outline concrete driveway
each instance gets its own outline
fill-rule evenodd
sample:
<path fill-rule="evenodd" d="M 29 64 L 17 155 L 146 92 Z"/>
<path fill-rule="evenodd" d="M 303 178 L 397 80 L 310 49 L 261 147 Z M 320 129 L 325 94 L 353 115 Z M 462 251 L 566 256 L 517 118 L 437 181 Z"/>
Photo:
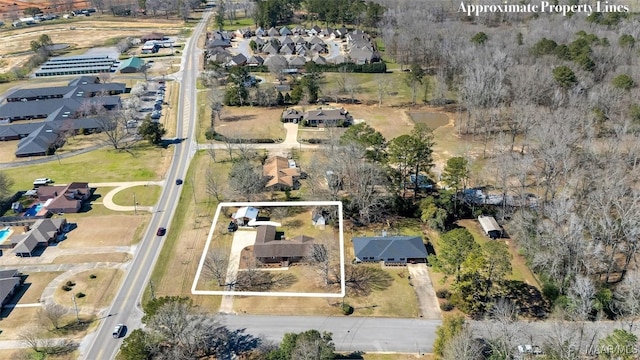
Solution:
<path fill-rule="evenodd" d="M 411 282 L 417 295 L 422 318 L 436 320 L 441 319 L 441 314 L 438 301 L 431 281 L 429 277 L 428 270 L 426 264 L 409 264 L 407 265 L 411 278 Z"/>
<path fill-rule="evenodd" d="M 256 237 L 256 231 L 252 229 L 248 230 L 239 229 L 234 234 L 229 259 L 226 278 L 226 283 L 229 284 L 235 281 L 238 271 L 242 249 L 248 246 L 254 245 Z M 219 312 L 224 313 L 233 313 L 233 296 L 229 295 L 225 295 L 222 299 Z"/>

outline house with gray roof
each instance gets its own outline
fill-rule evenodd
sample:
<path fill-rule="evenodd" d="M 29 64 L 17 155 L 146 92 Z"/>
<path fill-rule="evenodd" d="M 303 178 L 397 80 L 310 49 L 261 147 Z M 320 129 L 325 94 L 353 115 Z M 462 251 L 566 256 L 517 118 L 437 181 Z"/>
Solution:
<path fill-rule="evenodd" d="M 306 62 L 306 60 L 304 56 L 292 56 L 289 60 L 289 62 L 288 63 L 290 68 L 301 68 L 305 66 Z"/>
<path fill-rule="evenodd" d="M 352 239 L 356 260 L 362 262 L 378 262 L 382 261 L 386 264 L 401 264 L 421 262 L 426 262 L 428 254 L 424 243 L 420 236 L 378 236 L 374 237 L 356 237 Z"/>
<path fill-rule="evenodd" d="M 272 27 L 267 31 L 267 35 L 270 37 L 276 37 L 281 35 L 280 32 L 273 27 Z"/>
<path fill-rule="evenodd" d="M 12 251 L 16 256 L 25 257 L 31 257 L 35 249 L 39 246 L 47 246 L 51 243 L 57 241 L 57 236 L 61 234 L 63 229 L 66 224 L 66 219 L 60 218 L 55 219 L 40 219 L 35 222 L 27 233 L 12 236 L 11 240 L 15 245 Z"/>
<path fill-rule="evenodd" d="M 264 59 L 261 56 L 257 55 L 253 55 L 246 61 L 246 65 L 249 66 L 259 66 L 263 64 L 264 63 Z"/>
<path fill-rule="evenodd" d="M 279 49 L 279 45 L 277 45 L 272 42 L 268 42 L 262 47 L 261 52 L 267 54 L 271 55 L 275 55 L 278 54 Z"/>
<path fill-rule="evenodd" d="M 232 57 L 226 65 L 227 66 L 240 66 L 244 65 L 247 61 L 247 59 L 244 55 L 240 53 Z"/>
<path fill-rule="evenodd" d="M 352 122 L 352 118 L 350 114 L 344 108 L 336 109 L 325 109 L 321 107 L 315 110 L 311 110 L 304 113 L 303 120 L 303 124 L 307 126 L 344 126 L 348 125 Z"/>
<path fill-rule="evenodd" d="M 282 36 L 293 35 L 292 31 L 285 26 L 284 25 L 281 29 L 280 27 L 279 34 Z"/>
<path fill-rule="evenodd" d="M 3 308 L 7 304 L 11 297 L 15 292 L 18 287 L 23 284 L 23 280 L 20 272 L 16 269 L 10 269 L 6 270 L 0 270 L 0 304 Z"/>

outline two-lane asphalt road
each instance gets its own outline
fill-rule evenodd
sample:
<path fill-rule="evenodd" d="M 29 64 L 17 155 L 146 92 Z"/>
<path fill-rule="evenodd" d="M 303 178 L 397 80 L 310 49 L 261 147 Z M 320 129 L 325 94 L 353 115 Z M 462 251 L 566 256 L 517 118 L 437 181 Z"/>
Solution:
<path fill-rule="evenodd" d="M 81 358 L 89 360 L 105 360 L 114 358 L 121 344 L 121 339 L 116 340 L 112 337 L 112 332 L 116 325 L 122 323 L 128 327 L 127 333 L 141 326 L 142 313 L 139 307 L 141 299 L 163 244 L 165 238 L 156 236 L 157 227 L 166 227 L 171 232 L 170 224 L 179 200 L 182 186 L 175 185 L 175 179 L 184 178 L 187 172 L 189 163 L 196 150 L 195 134 L 197 110 L 196 105 L 196 81 L 199 70 L 200 52 L 196 50 L 197 42 L 205 28 L 211 12 L 206 12 L 199 24 L 195 28 L 192 36 L 185 47 L 182 68 L 182 77 L 178 110 L 177 132 L 178 136 L 186 140 L 176 146 L 171 166 L 166 176 L 166 184 L 156 208 L 157 212 L 153 214 L 148 227 L 130 264 L 124 280 L 107 314 L 103 319 L 97 330 L 91 337 L 86 339 L 88 343 L 85 349 L 81 346 Z"/>

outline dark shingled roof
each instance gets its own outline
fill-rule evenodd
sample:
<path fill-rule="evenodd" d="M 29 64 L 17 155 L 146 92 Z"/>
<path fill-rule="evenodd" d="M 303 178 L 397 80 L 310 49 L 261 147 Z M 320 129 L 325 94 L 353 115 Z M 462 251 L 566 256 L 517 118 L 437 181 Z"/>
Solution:
<path fill-rule="evenodd" d="M 374 257 L 378 259 L 401 258 L 427 258 L 427 252 L 421 237 L 397 236 L 386 236 L 382 237 L 357 237 L 352 239 L 356 257 L 360 259 Z"/>
<path fill-rule="evenodd" d="M 297 236 L 290 239 L 282 240 L 276 240 L 276 227 L 268 225 L 257 226 L 257 232 L 256 241 L 254 247 L 254 253 L 257 258 L 277 258 L 281 257 L 285 258 L 292 257 L 305 257 L 310 255 L 313 245 L 313 238 L 303 235 Z"/>

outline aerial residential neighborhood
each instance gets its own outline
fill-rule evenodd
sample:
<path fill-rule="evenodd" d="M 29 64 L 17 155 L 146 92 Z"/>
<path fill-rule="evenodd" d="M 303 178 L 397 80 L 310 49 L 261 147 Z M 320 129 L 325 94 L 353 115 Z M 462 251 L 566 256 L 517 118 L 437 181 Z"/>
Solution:
<path fill-rule="evenodd" d="M 361 0 L 69 1 L 0 1 L 0 359 L 319 359 L 456 359 L 638 359 L 640 292 L 637 235 L 640 229 L 638 125 L 640 118 L 637 36 L 640 28 L 637 3 L 622 1 L 594 5 L 587 1 L 497 3 L 406 0 Z"/>

